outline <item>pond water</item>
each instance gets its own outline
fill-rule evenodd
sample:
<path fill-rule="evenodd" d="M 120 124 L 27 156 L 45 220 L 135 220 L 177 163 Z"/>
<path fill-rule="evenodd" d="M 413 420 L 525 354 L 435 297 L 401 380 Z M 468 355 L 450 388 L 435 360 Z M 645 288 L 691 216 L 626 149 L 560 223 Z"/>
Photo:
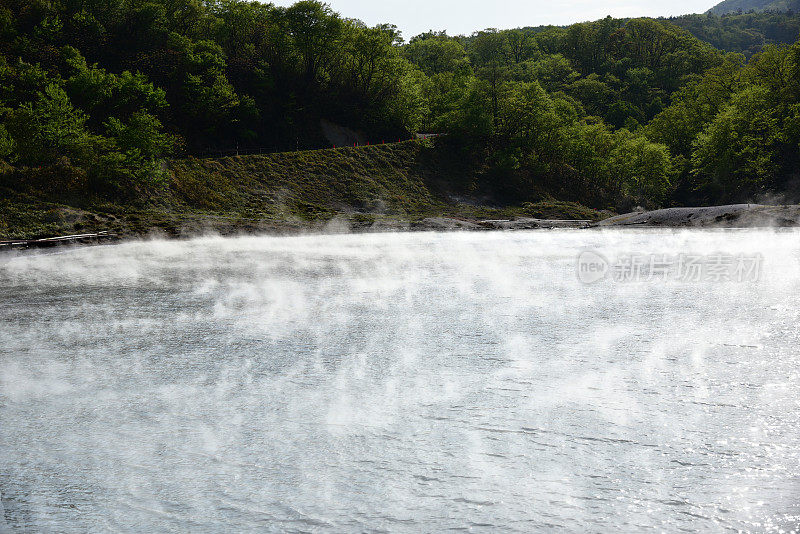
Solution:
<path fill-rule="evenodd" d="M 800 233 L 765 231 L 542 231 L 513 233 L 389 234 L 283 237 L 204 238 L 188 241 L 153 241 L 0 256 L 0 532 L 307 532 L 534 531 L 615 532 L 622 530 L 792 532 L 800 523 Z M 689 256 L 702 257 L 707 273 L 692 279 L 665 272 L 619 276 L 619 265 L 646 265 L 653 257 L 676 266 Z M 713 276 L 711 261 L 759 258 L 758 270 L 743 278 Z M 577 269 L 587 254 L 601 263 L 601 277 L 589 284 Z"/>

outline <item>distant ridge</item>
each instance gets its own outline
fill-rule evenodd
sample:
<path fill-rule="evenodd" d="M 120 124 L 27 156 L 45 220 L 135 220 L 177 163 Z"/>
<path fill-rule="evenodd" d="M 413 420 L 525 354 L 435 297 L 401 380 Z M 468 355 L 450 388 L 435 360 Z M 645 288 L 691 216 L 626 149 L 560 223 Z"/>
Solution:
<path fill-rule="evenodd" d="M 725 0 L 712 8 L 707 12 L 718 15 L 722 15 L 730 13 L 735 13 L 739 11 L 745 12 L 754 11 L 758 12 L 769 11 L 800 11 L 800 0 Z"/>

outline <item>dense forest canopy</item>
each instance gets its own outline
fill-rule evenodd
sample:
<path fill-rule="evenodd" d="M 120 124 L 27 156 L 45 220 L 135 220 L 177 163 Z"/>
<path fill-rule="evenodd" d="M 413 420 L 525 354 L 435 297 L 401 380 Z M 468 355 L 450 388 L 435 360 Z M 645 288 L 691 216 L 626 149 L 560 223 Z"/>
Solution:
<path fill-rule="evenodd" d="M 749 57 L 761 51 L 764 46 L 769 45 L 793 44 L 800 34 L 800 10 L 795 11 L 745 12 L 734 11 L 723 15 L 716 15 L 711 13 L 686 15 L 674 17 L 655 19 L 681 27 L 700 40 L 705 42 L 722 51 L 741 53 Z M 557 28 L 552 26 L 519 28 L 523 32 L 536 34 Z"/>
<path fill-rule="evenodd" d="M 778 12 L 782 12 L 791 10 L 796 11 L 800 6 L 800 1 L 796 0 L 724 0 L 709 10 L 709 13 L 719 15 L 740 12 L 762 12 L 767 11 Z"/>
<path fill-rule="evenodd" d="M 749 57 L 759 52 L 767 45 L 793 44 L 800 34 L 800 10 L 797 12 L 735 12 L 719 16 L 710 13 L 702 15 L 688 15 L 666 19 L 671 23 L 686 29 L 696 37 L 723 51 L 742 53 Z"/>
<path fill-rule="evenodd" d="M 765 192 L 785 192 L 794 186 L 800 143 L 800 44 L 775 44 L 797 39 L 797 18 L 788 14 L 686 17 L 679 19 L 607 19 L 565 27 L 482 31 L 466 37 L 430 32 L 404 41 L 397 29 L 389 24 L 372 27 L 340 15 L 322 2 L 303 0 L 289 7 L 238 0 L 0 0 L 0 160 L 4 161 L 4 179 L 57 190 L 78 189 L 101 195 L 141 195 L 163 182 L 163 157 L 203 154 L 220 149 L 256 147 L 273 151 L 330 146 L 320 127 L 321 119 L 357 131 L 373 143 L 421 132 L 447 133 L 438 144 L 470 163 L 475 171 L 453 186 L 503 202 L 522 202 L 550 196 L 603 208 L 746 199 Z M 743 53 L 724 52 L 708 43 Z"/>

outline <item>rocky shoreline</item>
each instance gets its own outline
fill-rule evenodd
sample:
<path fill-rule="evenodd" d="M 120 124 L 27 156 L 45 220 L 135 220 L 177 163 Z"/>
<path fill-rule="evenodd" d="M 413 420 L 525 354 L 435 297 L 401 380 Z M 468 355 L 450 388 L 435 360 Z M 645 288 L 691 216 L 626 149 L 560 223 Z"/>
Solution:
<path fill-rule="evenodd" d="M 738 204 L 732 205 L 705 207 L 670 208 L 647 212 L 630 213 L 609 218 L 592 225 L 599 228 L 626 227 L 660 228 L 788 228 L 800 226 L 800 205 L 790 205 L 776 206 L 753 204 Z"/>
<path fill-rule="evenodd" d="M 671 208 L 651 211 L 642 211 L 613 216 L 597 222 L 589 220 L 558 220 L 527 218 L 518 218 L 507 220 L 475 220 L 443 217 L 427 218 L 420 221 L 395 225 L 384 222 L 377 229 L 394 230 L 440 231 L 455 231 L 459 230 L 474 231 L 499 230 L 511 231 L 518 230 L 549 229 L 630 228 L 786 228 L 800 227 L 800 205 L 790 205 L 776 206 L 753 204 L 738 204 L 719 206 Z M 363 230 L 375 230 L 375 224 L 363 228 Z"/>
<path fill-rule="evenodd" d="M 237 226 L 233 225 L 202 230 L 198 228 L 175 234 L 154 233 L 150 236 L 172 238 L 191 238 L 211 232 L 223 235 L 263 234 L 270 235 L 295 235 L 307 233 L 339 234 L 350 233 L 427 231 L 436 232 L 459 231 L 514 231 L 548 229 L 670 228 L 787 228 L 800 227 L 800 205 L 774 206 L 751 204 L 706 207 L 672 208 L 645 212 L 637 212 L 614 216 L 601 221 L 524 218 L 487 220 L 445 217 L 434 217 L 413 221 L 383 217 L 369 222 L 349 219 L 335 219 L 324 222 L 299 224 L 295 221 L 277 224 Z M 143 235 L 121 235 L 108 232 L 27 240 L 0 241 L 0 252 L 7 250 L 18 250 L 82 244 L 98 244 L 114 242 L 124 239 L 147 237 Z"/>

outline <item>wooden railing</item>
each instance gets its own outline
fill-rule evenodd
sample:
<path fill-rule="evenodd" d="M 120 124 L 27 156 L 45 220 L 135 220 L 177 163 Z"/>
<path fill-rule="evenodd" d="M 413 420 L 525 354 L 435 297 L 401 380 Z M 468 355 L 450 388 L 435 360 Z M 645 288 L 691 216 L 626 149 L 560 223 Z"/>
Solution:
<path fill-rule="evenodd" d="M 104 231 L 96 233 L 81 234 L 30 240 L 14 240 L 0 241 L 0 251 L 39 248 L 48 248 L 62 245 L 95 243 L 116 240 L 117 235 Z"/>

